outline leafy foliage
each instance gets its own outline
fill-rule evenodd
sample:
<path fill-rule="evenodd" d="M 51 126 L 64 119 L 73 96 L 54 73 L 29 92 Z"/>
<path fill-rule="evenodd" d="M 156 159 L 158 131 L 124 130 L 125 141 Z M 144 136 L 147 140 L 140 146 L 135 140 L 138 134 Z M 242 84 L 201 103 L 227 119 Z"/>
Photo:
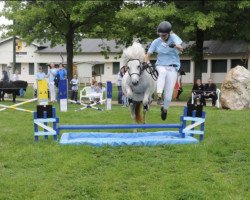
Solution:
<path fill-rule="evenodd" d="M 91 36 L 97 26 L 103 30 L 108 29 L 109 25 L 114 17 L 116 11 L 120 9 L 123 2 L 122 0 L 112 1 L 113 0 L 91 1 L 58 1 L 6 1 L 3 13 L 9 20 L 14 20 L 15 24 L 7 26 L 10 35 L 18 35 L 29 44 L 35 40 L 42 42 L 50 41 L 52 46 L 59 44 L 66 44 L 67 56 L 67 63 L 69 79 L 72 79 L 73 55 L 73 49 L 77 50 L 77 43 L 84 38 Z"/>

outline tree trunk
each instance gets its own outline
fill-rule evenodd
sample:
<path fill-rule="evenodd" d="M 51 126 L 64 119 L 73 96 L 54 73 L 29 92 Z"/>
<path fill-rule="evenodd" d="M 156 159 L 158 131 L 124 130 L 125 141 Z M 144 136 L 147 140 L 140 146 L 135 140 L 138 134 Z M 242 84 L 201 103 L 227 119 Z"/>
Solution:
<path fill-rule="evenodd" d="M 197 27 L 196 34 L 196 42 L 195 51 L 194 60 L 195 64 L 194 69 L 194 81 L 196 81 L 198 79 L 202 79 L 202 73 L 203 57 L 203 49 L 204 35 L 204 31 L 198 28 Z"/>
<path fill-rule="evenodd" d="M 204 31 L 202 30 L 197 26 L 196 31 L 196 41 L 195 52 L 195 56 L 194 63 L 195 61 L 194 72 L 194 81 L 198 80 L 196 79 L 201 79 L 202 81 L 202 74 L 203 56 L 203 51 L 204 35 Z M 205 5 L 205 0 L 202 0 L 200 1 L 199 10 L 204 11 Z"/>
<path fill-rule="evenodd" d="M 74 47 L 73 43 L 74 35 L 74 31 L 71 25 L 69 28 L 69 30 L 66 36 L 66 43 L 67 59 L 67 77 L 69 81 L 73 78 L 73 49 Z"/>

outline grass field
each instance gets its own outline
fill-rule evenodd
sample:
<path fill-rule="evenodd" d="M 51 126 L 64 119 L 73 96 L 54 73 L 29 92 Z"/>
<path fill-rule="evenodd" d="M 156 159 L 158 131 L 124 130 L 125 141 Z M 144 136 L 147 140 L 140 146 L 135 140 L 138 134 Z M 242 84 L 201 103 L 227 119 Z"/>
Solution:
<path fill-rule="evenodd" d="M 207 117 L 205 127 L 205 138 L 203 142 L 193 145 L 177 145 L 149 147 L 117 147 L 61 146 L 50 137 L 48 141 L 41 137 L 38 143 L 34 143 L 32 114 L 11 110 L 0 111 L 0 145 L 1 149 L 0 160 L 0 199 L 108 199 L 151 199 L 155 200 L 176 199 L 180 200 L 193 199 L 226 199 L 239 200 L 250 199 L 250 193 L 249 189 L 250 177 L 249 159 L 250 153 L 250 110 L 236 111 L 224 110 L 206 106 Z M 123 108 L 119 105 L 113 105 L 112 110 L 101 112 L 89 109 L 79 112 L 74 111 L 77 105 L 69 104 L 69 111 L 65 113 L 60 113 L 57 105 L 55 105 L 61 124 L 100 124 L 131 123 L 130 115 L 128 108 Z M 152 106 L 147 117 L 147 123 L 163 123 L 160 118 L 159 106 Z M 170 108 L 167 123 L 177 123 L 184 108 L 175 106 Z M 23 108 L 35 110 L 35 103 L 22 106 Z M 183 98 L 187 97 L 189 92 L 183 94 Z M 26 95 L 31 96 L 29 90 Z M 12 102 L 5 102 L 7 106 Z"/>

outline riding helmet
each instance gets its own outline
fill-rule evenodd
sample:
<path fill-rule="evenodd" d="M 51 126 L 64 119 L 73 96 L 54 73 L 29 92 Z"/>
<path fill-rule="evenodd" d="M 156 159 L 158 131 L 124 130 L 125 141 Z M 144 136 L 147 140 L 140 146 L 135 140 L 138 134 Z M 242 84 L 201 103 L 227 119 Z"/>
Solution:
<path fill-rule="evenodd" d="M 172 25 L 167 21 L 163 21 L 158 25 L 157 30 L 157 32 L 160 33 L 168 33 L 169 34 L 172 28 Z"/>

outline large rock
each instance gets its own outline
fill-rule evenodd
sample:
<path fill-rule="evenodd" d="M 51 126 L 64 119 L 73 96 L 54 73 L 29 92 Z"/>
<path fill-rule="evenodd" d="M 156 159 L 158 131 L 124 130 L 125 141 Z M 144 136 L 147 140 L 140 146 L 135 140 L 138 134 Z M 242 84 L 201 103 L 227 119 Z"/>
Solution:
<path fill-rule="evenodd" d="M 227 74 L 221 87 L 221 104 L 222 108 L 234 110 L 240 110 L 246 108 L 250 108 L 250 73 L 247 69 L 242 66 L 235 66 L 237 67 L 231 69 Z"/>

